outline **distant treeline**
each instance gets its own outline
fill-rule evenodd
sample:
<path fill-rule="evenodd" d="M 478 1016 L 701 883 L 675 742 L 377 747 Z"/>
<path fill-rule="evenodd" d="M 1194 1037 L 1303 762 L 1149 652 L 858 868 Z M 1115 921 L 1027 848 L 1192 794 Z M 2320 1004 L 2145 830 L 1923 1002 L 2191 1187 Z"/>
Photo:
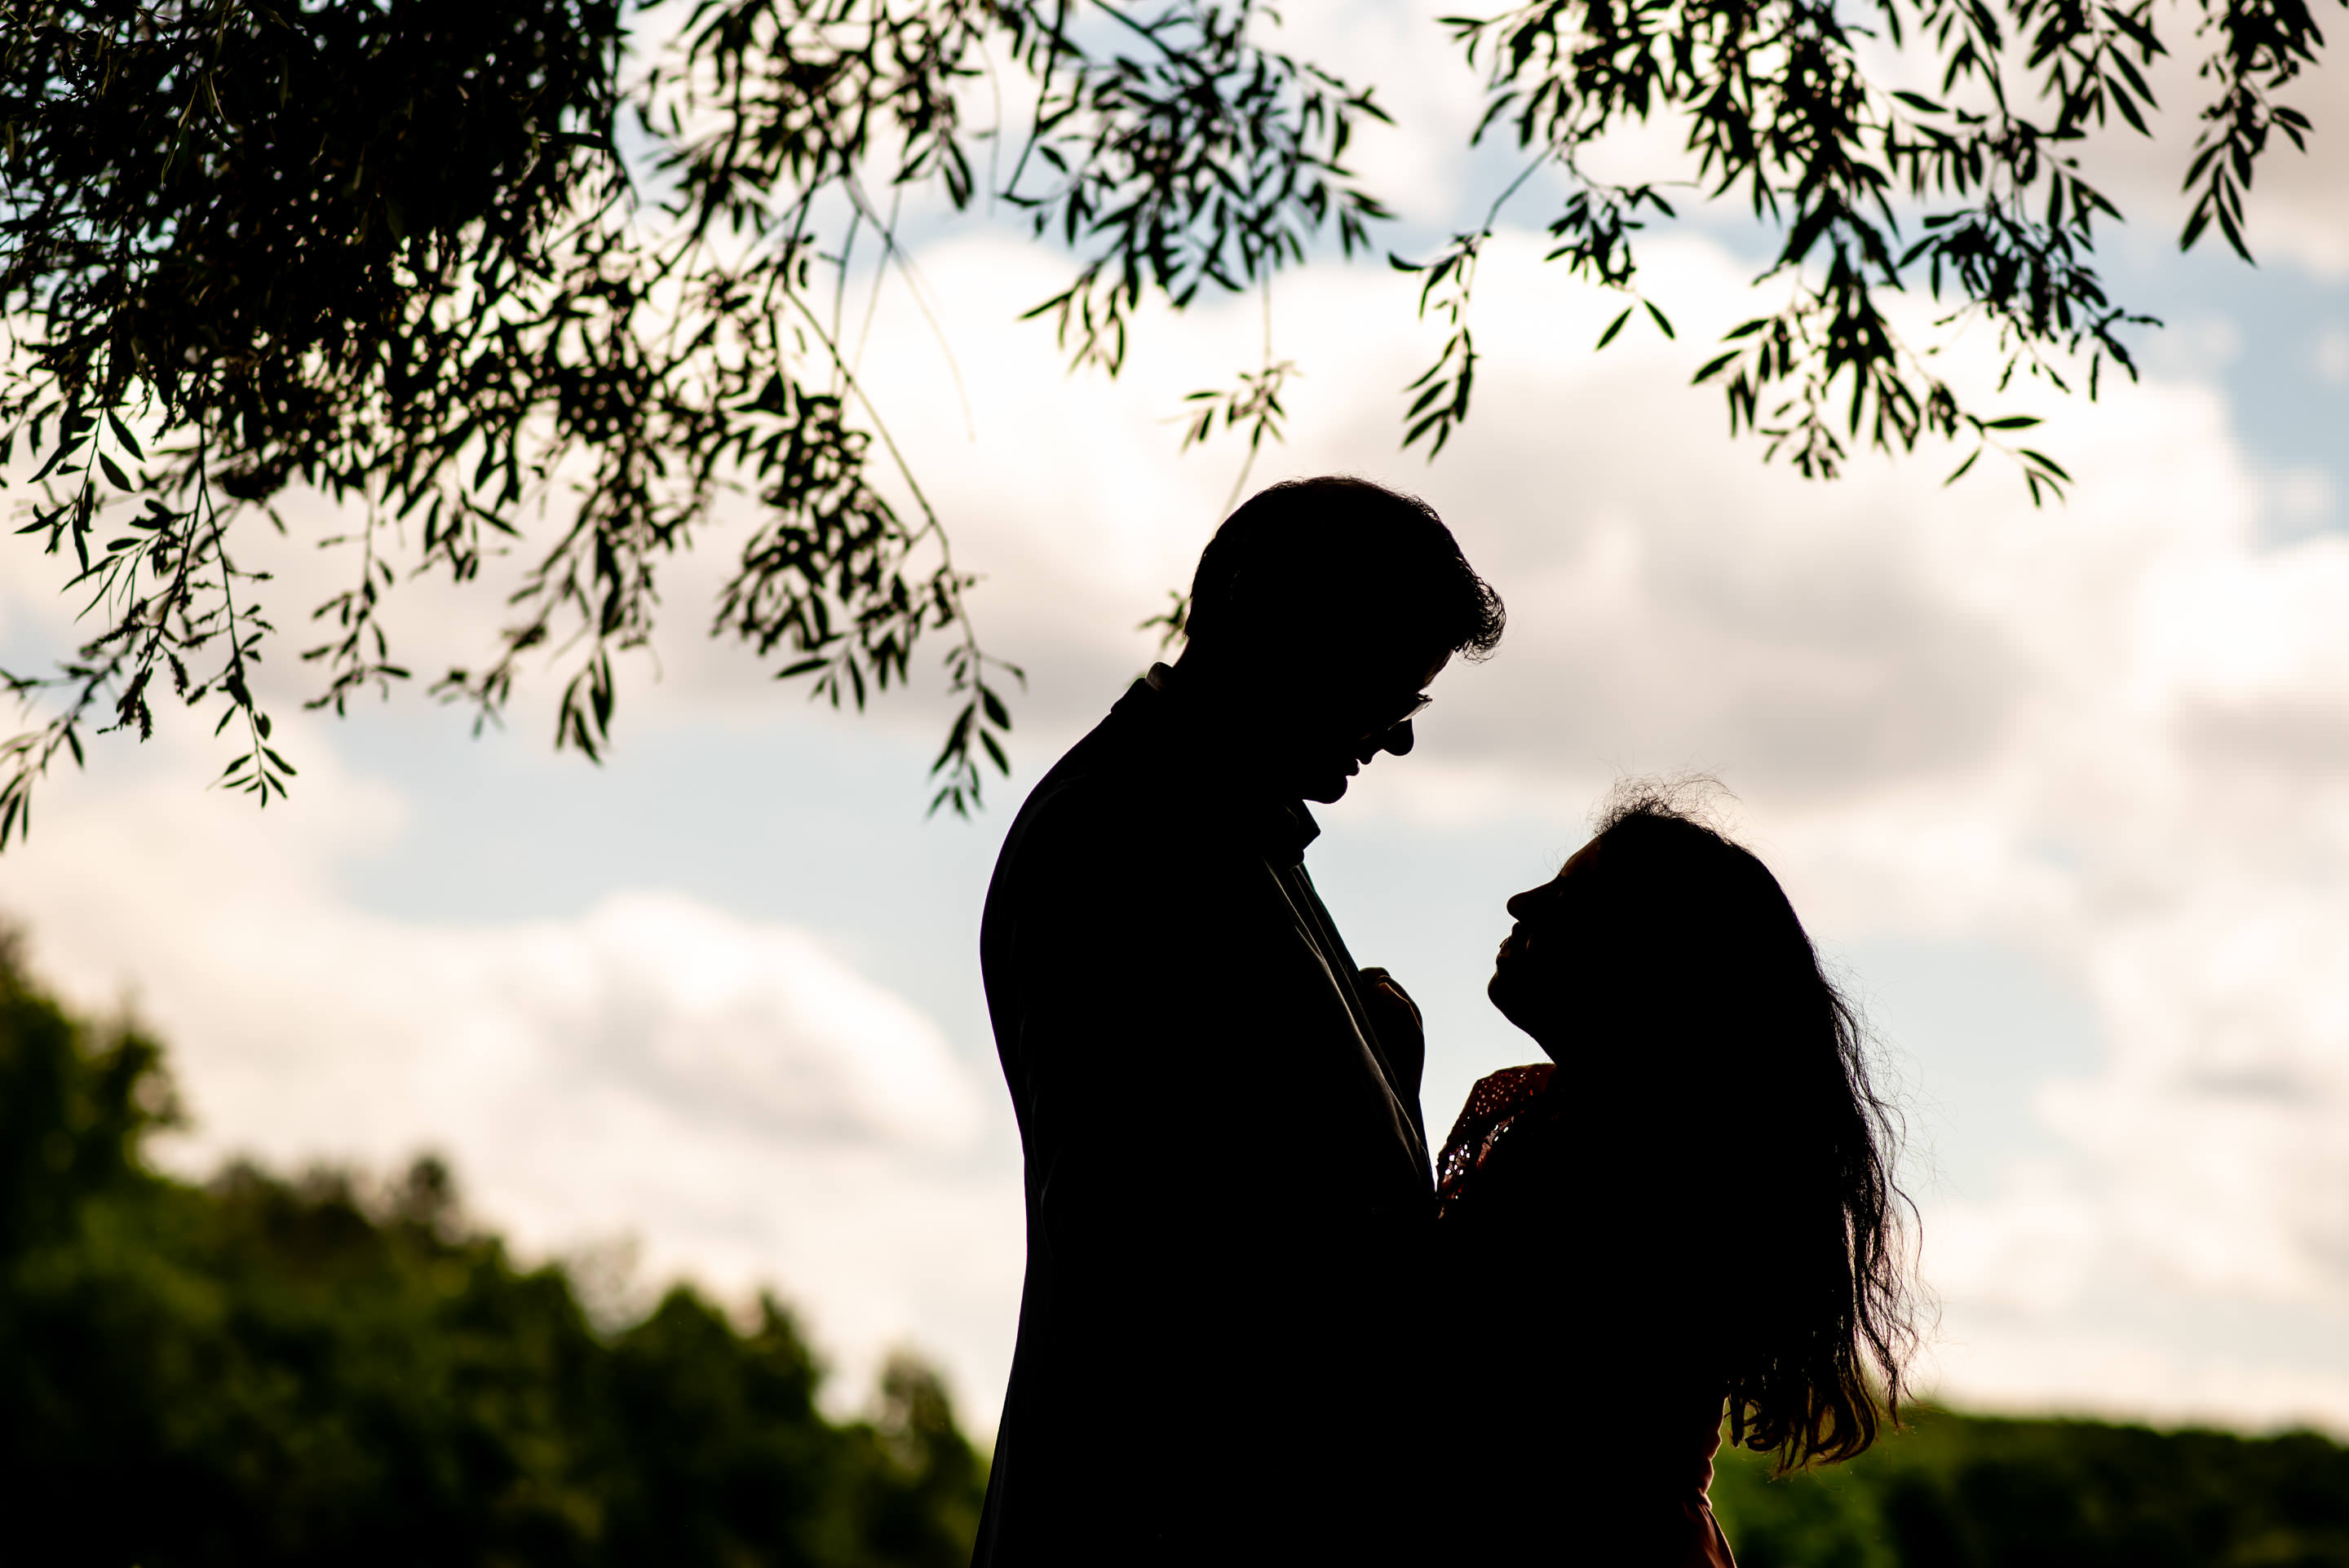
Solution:
<path fill-rule="evenodd" d="M 2209 1430 L 2162 1431 L 2088 1421 L 1982 1418 L 1929 1409 L 1856 1461 L 1774 1481 L 1763 1457 L 1740 1451 L 1722 1455 L 1713 1497 L 1742 1568 L 2349 1568 L 2349 1450 L 2313 1432 L 2254 1439 Z"/>
<path fill-rule="evenodd" d="M 1845 1465 L 1775 1482 L 1760 1455 L 1723 1454 L 1712 1495 L 1743 1568 L 2349 1568 L 2349 1449 L 2309 1431 L 2253 1438 L 2224 1432 L 2163 1432 L 2084 1420 L 2001 1420 L 1923 1409 L 1909 1429 Z"/>
<path fill-rule="evenodd" d="M 461 1219 L 446 1170 L 428 1160 L 390 1183 L 317 1171 L 291 1181 L 239 1164 L 200 1187 L 159 1175 L 141 1158 L 142 1140 L 173 1115 L 158 1045 L 134 1027 L 73 1017 L 28 981 L 10 947 L 0 946 L 0 1561 L 30 1568 L 267 1568 L 271 1565 L 598 1568 L 602 1565 L 963 1568 L 985 1485 L 985 1462 L 958 1431 L 936 1377 L 910 1358 L 888 1367 L 873 1421 L 833 1423 L 815 1405 L 821 1369 L 788 1315 L 771 1299 L 746 1330 L 691 1290 L 677 1288 L 634 1326 L 600 1332 L 563 1267 L 520 1267 L 498 1238 Z"/>
<path fill-rule="evenodd" d="M 269 1568 L 273 1564 L 715 1568 L 958 1568 L 967 1561 L 986 1477 L 934 1374 L 911 1358 L 889 1366 L 873 1420 L 833 1423 L 816 1408 L 821 1368 L 787 1314 L 771 1299 L 748 1328 L 683 1287 L 631 1326 L 598 1326 L 563 1266 L 520 1267 L 497 1237 L 464 1221 L 445 1170 L 428 1160 L 388 1183 L 318 1171 L 290 1180 L 240 1164 L 197 1186 L 153 1171 L 141 1144 L 174 1115 L 158 1045 L 134 1026 L 73 1016 L 38 989 L 0 942 L 0 1560 L 47 1568 Z M 2258 1439 L 2065 1421 L 1991 1420 L 1930 1410 L 1856 1463 L 1776 1481 L 1757 1455 L 1724 1453 L 1714 1498 L 1744 1568 L 2349 1568 L 2349 1450 L 2311 1433 Z"/>

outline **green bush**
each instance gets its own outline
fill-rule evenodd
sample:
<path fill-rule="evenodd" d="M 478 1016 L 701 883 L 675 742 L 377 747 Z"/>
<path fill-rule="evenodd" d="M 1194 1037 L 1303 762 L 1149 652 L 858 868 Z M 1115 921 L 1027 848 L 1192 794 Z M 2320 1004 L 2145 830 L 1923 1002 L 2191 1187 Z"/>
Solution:
<path fill-rule="evenodd" d="M 201 1186 L 161 1176 L 143 1158 L 144 1140 L 176 1118 L 158 1043 L 134 1027 L 73 1016 L 37 989 L 0 941 L 0 1509 L 10 1561 L 47 1568 L 271 1568 L 277 1564 L 699 1568 L 961 1568 L 975 1530 L 986 1474 L 932 1371 L 902 1357 L 885 1369 L 874 1420 L 834 1424 L 817 1407 L 822 1368 L 782 1306 L 766 1298 L 747 1328 L 682 1286 L 632 1326 L 599 1330 L 562 1266 L 521 1267 L 497 1236 L 464 1222 L 448 1170 L 427 1159 L 388 1183 L 323 1171 L 291 1179 L 237 1163 Z M 2309 1432 L 2262 1439 L 2059 1420 L 1987 1419 L 1928 1408 L 1854 1463 L 1775 1480 L 1761 1455 L 1724 1452 L 1713 1496 L 1743 1568 L 2349 1568 L 2349 1451 Z"/>
<path fill-rule="evenodd" d="M 747 1332 L 688 1287 L 675 1288 L 643 1322 L 606 1334 L 590 1322 L 564 1268 L 519 1266 L 498 1237 L 462 1222 L 448 1171 L 429 1159 L 387 1184 L 326 1171 L 290 1180 L 239 1163 L 200 1187 L 161 1176 L 142 1157 L 143 1140 L 174 1117 L 158 1045 L 135 1028 L 74 1017 L 37 989 L 0 946 L 0 1505 L 16 1562 L 126 1568 L 512 1564 L 907 1568 L 967 1563 L 986 1476 L 934 1373 L 908 1357 L 889 1365 L 874 1421 L 834 1424 L 816 1408 L 821 1368 L 785 1310 L 768 1298 Z"/>
<path fill-rule="evenodd" d="M 2349 1450 L 2310 1432 L 2256 1439 L 2210 1430 L 2172 1431 L 2068 1419 L 1991 1419 L 1926 1408 L 1910 1426 L 1849 1464 L 1775 1480 L 1763 1456 L 1730 1451 L 1720 1459 L 1713 1501 L 1744 1568 L 2349 1568 Z"/>

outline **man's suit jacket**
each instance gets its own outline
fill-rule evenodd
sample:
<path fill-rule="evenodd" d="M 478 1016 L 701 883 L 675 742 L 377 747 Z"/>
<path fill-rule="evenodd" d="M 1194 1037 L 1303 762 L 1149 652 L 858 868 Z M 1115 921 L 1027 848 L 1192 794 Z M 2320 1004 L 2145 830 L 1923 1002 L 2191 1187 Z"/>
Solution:
<path fill-rule="evenodd" d="M 1296 1561 L 1299 1551 L 1361 1560 L 1402 1550 L 1419 1418 L 1417 1370 L 1428 1357 L 1420 1298 L 1434 1206 L 1418 1095 L 1417 1031 L 1387 1026 L 1303 872 L 1300 851 L 1318 830 L 1300 805 L 1250 795 L 1195 723 L 1161 666 L 1040 781 L 1012 826 L 990 889 L 982 935 L 982 964 L 999 1051 L 1023 1137 L 1029 1252 L 1019 1338 L 974 1563 L 998 1568 L 1077 1563 Z"/>

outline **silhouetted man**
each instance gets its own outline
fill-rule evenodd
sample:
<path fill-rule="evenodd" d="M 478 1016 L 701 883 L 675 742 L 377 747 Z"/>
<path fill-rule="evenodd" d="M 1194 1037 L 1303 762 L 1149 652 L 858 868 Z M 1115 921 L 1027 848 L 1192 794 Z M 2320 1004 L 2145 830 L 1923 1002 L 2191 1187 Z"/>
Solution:
<path fill-rule="evenodd" d="M 1416 1008 L 1381 970 L 1358 971 L 1302 867 L 1301 852 L 1319 830 L 1299 799 L 1334 802 L 1372 758 L 1409 752 L 1424 688 L 1456 651 L 1481 657 L 1499 640 L 1503 608 L 1425 505 L 1361 480 L 1319 478 L 1268 489 L 1227 519 L 1200 559 L 1181 659 L 1152 669 L 1036 788 L 1010 830 L 989 893 L 981 943 L 986 990 L 1025 1150 L 1029 1254 L 1018 1345 L 975 1561 L 993 1568 L 1074 1563 L 1377 1561 L 1407 1548 L 1420 1424 L 1416 1368 L 1429 1358 L 1417 1293 L 1434 1205 L 1418 1093 L 1423 1051 Z"/>

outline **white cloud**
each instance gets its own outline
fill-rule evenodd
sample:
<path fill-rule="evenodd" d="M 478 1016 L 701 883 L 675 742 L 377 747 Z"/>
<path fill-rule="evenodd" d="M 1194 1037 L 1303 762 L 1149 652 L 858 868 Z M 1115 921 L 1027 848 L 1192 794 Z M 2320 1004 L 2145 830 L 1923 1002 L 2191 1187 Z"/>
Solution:
<path fill-rule="evenodd" d="M 2349 331 L 2338 326 L 2326 328 L 2317 341 L 2314 352 L 2314 364 L 2320 375 L 2327 381 L 2336 384 L 2349 382 Z"/>
<path fill-rule="evenodd" d="M 1008 1357 L 1019 1264 L 1019 1197 L 998 1140 L 981 1139 L 995 1109 L 930 1018 L 854 972 L 821 936 L 791 926 L 741 920 L 676 894 L 615 892 L 576 918 L 472 928 L 393 921 L 358 912 L 334 887 L 336 863 L 398 831 L 398 799 L 343 773 L 316 727 L 295 727 L 307 763 L 297 794 L 262 815 L 240 799 L 197 792 L 167 766 L 107 780 L 59 779 L 30 847 L 12 851 L 0 905 L 31 921 L 36 963 L 88 1002 L 107 1002 L 124 985 L 165 1032 L 197 1125 L 171 1159 L 196 1171 L 233 1151 L 288 1165 L 319 1159 L 385 1168 L 428 1149 L 449 1155 L 475 1209 L 539 1253 L 637 1238 L 646 1283 L 682 1271 L 734 1297 L 764 1284 L 805 1308 L 820 1346 L 845 1363 L 836 1395 L 854 1399 L 883 1349 L 905 1340 L 948 1357 L 984 1430 Z"/>
<path fill-rule="evenodd" d="M 2033 1313 L 2050 1313 L 2074 1305 L 2095 1272 L 2105 1264 L 2106 1219 L 2061 1167 L 2035 1160 L 2011 1169 L 2006 1191 L 1993 1202 L 1942 1202 L 1930 1210 L 1923 1233 L 1925 1272 L 1940 1291 L 1969 1302 Z"/>
<path fill-rule="evenodd" d="M 2272 534 L 2287 538 L 2325 525 L 2334 515 L 2337 501 L 2336 488 L 2331 476 L 2320 469 L 2292 468 L 2269 475 L 2262 487 L 2262 506 L 2273 523 Z"/>
<path fill-rule="evenodd" d="M 2139 358 L 2144 370 L 2168 380 L 2209 380 L 2237 360 L 2243 351 L 2243 333 L 2233 319 L 2209 314 L 2165 322 L 2162 330 L 2151 336 Z"/>
<path fill-rule="evenodd" d="M 2313 1428 L 2349 1433 L 2349 1377 L 2310 1370 L 2287 1359 L 2262 1356 L 2255 1345 L 2202 1358 L 2184 1358 L 2158 1333 L 2076 1327 L 2054 1333 L 2023 1319 L 1952 1326 L 1919 1384 L 1972 1410 L 2037 1414 L 2053 1412 L 2170 1425 L 2207 1424 L 2259 1429 Z M 1963 1367 L 1961 1376 L 1940 1377 L 1939 1363 Z"/>
<path fill-rule="evenodd" d="M 2069 505 L 2036 511 L 1994 459 L 1943 490 L 1944 451 L 1894 465 L 1861 457 L 1838 485 L 1806 485 L 1725 438 L 1715 395 L 1684 385 L 1708 341 L 1751 308 L 1743 266 L 1703 242 L 1652 245 L 1648 282 L 1682 326 L 1676 344 L 1643 331 L 1589 354 L 1614 302 L 1572 286 L 1516 235 L 1485 263 L 1477 415 L 1436 467 L 1395 454 L 1401 389 L 1435 348 L 1412 317 L 1409 278 L 1316 267 L 1281 285 L 1278 350 L 1300 362 L 1290 444 L 1267 454 L 1257 478 L 1342 469 L 1425 490 L 1510 600 L 1514 629 L 1498 660 L 1445 675 L 1411 762 L 1373 769 L 1350 809 L 1403 834 L 1502 815 L 1571 825 L 1616 771 L 1716 767 L 1816 930 L 1837 942 L 1887 934 L 2027 945 L 2094 1001 L 2106 1059 L 2041 1104 L 2069 1160 L 1941 1217 L 1928 1256 L 1955 1309 L 2000 1309 L 2023 1346 L 1968 1385 L 2112 1400 L 2271 1400 L 2267 1371 L 2171 1341 L 2083 1359 L 2044 1355 L 2094 1280 L 2121 1274 L 2187 1297 L 2261 1299 L 2337 1311 L 2349 1289 L 2349 1028 L 2339 1000 L 2349 912 L 2349 538 L 2263 539 L 2274 496 L 2248 468 L 2209 387 L 2158 375 L 2091 406 L 2043 397 L 2045 444 L 2081 477 Z M 140 981 L 180 1024 L 222 1140 L 382 1154 L 419 1138 L 451 1143 L 488 1201 L 546 1237 L 583 1214 L 631 1216 L 676 1256 L 808 1289 L 866 1293 L 828 1318 L 943 1325 L 950 1277 L 978 1302 L 953 1330 L 971 1368 L 1000 1368 L 1018 1264 L 1016 1195 L 999 1171 L 978 1188 L 942 1179 L 975 1093 L 917 1022 L 856 985 L 814 939 L 663 900 L 624 902 L 577 921 L 486 933 L 395 928 L 343 911 L 324 873 L 348 832 L 394 830 L 397 804 L 357 789 L 222 836 L 184 776 L 153 794 L 54 807 L 7 889 L 76 972 L 110 981 L 86 954 L 137 954 Z M 1030 669 L 1017 754 L 1029 779 L 1150 655 L 1133 625 L 1186 577 L 1238 460 L 1232 446 L 1178 459 L 1173 417 L 1184 394 L 1254 363 L 1252 303 L 1139 322 L 1134 366 L 1122 383 L 1062 378 L 1046 334 L 1012 319 L 1061 274 L 1053 258 L 987 238 L 933 248 L 923 258 L 969 390 L 978 439 L 912 313 L 885 313 L 869 377 L 983 584 L 976 608 L 994 646 Z M 699 641 L 689 608 L 720 561 L 679 572 L 662 653 L 664 722 L 739 722 L 774 712 L 775 690 L 742 655 Z M 426 603 L 419 634 L 454 640 L 468 623 Z M 931 727 L 935 706 L 896 704 L 875 722 Z"/>
<path fill-rule="evenodd" d="M 1392 309 L 1376 277 L 1316 273 L 1288 291 L 1281 342 L 1308 368 L 1274 474 L 1346 468 L 1424 488 L 1511 601 L 1513 633 L 1492 665 L 1446 674 L 1412 762 L 1371 770 L 1352 810 L 1454 823 L 1503 810 L 1575 821 L 1614 771 L 1713 766 L 1742 794 L 1754 834 L 1817 927 L 1840 941 L 1889 934 L 2027 944 L 2092 998 L 2108 1056 L 2094 1074 L 2048 1091 L 2039 1113 L 2071 1158 L 1995 1197 L 1936 1212 L 1930 1265 L 1952 1304 L 2060 1315 L 2094 1280 L 2123 1273 L 2188 1298 L 2349 1307 L 2349 1030 L 2337 998 L 2349 924 L 2349 540 L 2323 532 L 2277 543 L 2261 528 L 2278 496 L 2246 463 L 2213 390 L 2158 376 L 2094 405 L 2056 406 L 2044 439 L 2081 478 L 2068 505 L 2038 511 L 1993 461 L 1956 489 L 1938 489 L 1940 460 L 1859 461 L 1838 485 L 1805 485 L 1722 438 L 1709 394 L 1685 388 L 1692 352 L 1651 339 L 1589 355 L 1609 303 L 1569 290 L 1509 243 L 1486 263 L 1486 339 L 1475 421 L 1433 470 L 1392 457 L 1396 390 L 1415 368 L 1418 345 L 1359 326 Z M 1247 340 L 1239 312 L 1200 314 L 1134 385 L 1061 401 L 1040 386 L 1009 422 L 1061 438 L 1040 482 L 1067 499 L 1018 506 L 1030 447 L 1007 440 L 956 453 L 939 487 L 966 520 L 966 551 L 989 567 L 1049 688 L 1048 723 L 1089 717 L 1142 653 L 1125 628 L 1188 563 L 1214 485 L 1141 444 L 1144 412 Z M 1650 272 L 1693 343 L 1743 307 L 1740 270 L 1702 245 L 1658 244 Z M 2282 1408 L 2200 1347 L 2168 1346 L 2164 1396 L 2141 1368 L 2111 1386 L 2174 1410 L 2239 1389 L 2252 1415 Z M 934 264 L 972 289 L 1019 264 L 970 247 Z M 1112 530 L 1102 552 L 1078 543 L 1096 519 Z"/>

